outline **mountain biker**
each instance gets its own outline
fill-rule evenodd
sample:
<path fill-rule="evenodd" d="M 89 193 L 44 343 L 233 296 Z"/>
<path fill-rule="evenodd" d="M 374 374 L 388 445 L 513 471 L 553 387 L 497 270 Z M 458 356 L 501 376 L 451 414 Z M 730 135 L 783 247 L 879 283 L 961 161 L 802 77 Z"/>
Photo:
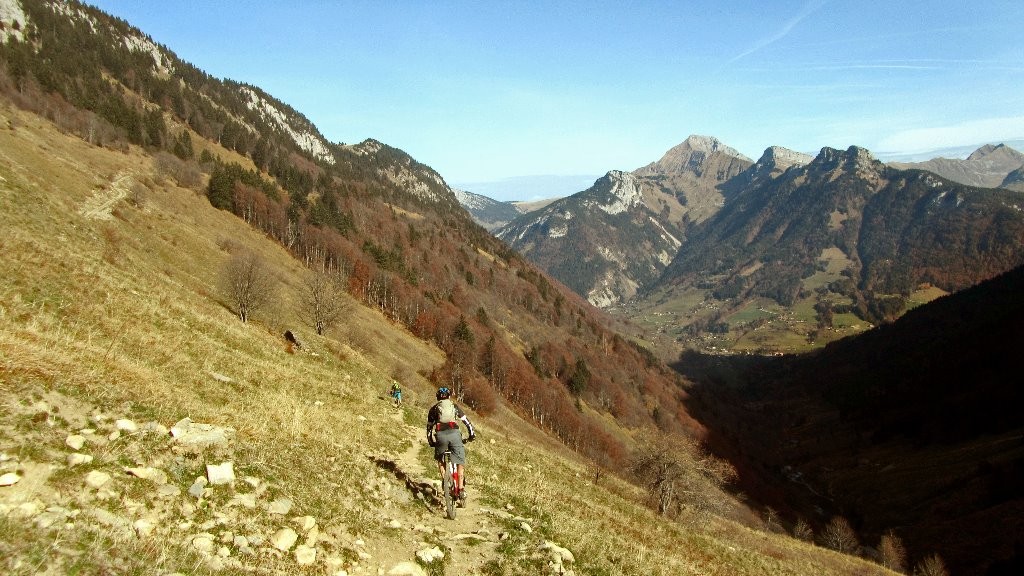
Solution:
<path fill-rule="evenodd" d="M 396 406 L 400 406 L 402 401 L 402 392 L 401 387 L 397 381 L 393 381 L 390 389 L 389 394 L 393 401 Z"/>
<path fill-rule="evenodd" d="M 460 420 L 466 427 L 469 434 L 466 442 L 475 440 L 475 431 L 470 421 L 464 412 L 451 400 L 451 390 L 446 387 L 440 387 L 436 393 L 437 403 L 428 411 L 427 426 L 427 439 L 430 446 L 434 447 L 435 459 L 438 463 L 439 473 L 444 474 L 442 459 L 444 452 L 450 450 L 452 454 L 452 460 L 457 466 L 460 495 L 459 507 L 465 507 L 465 475 L 466 453 L 458 423 Z"/>

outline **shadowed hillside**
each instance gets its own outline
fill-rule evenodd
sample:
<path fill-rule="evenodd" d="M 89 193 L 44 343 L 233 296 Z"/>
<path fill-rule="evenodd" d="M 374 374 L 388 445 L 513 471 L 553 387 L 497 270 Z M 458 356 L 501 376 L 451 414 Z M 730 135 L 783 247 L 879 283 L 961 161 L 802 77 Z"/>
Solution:
<path fill-rule="evenodd" d="M 753 493 L 790 509 L 791 514 L 821 519 L 814 507 L 848 515 L 863 533 L 877 534 L 892 528 L 904 537 L 914 554 L 939 549 L 957 574 L 1005 574 L 1021 567 L 1024 527 L 1024 420 L 1019 409 L 1024 400 L 1017 359 L 1024 342 L 1024 268 L 1017 268 L 986 282 L 911 311 L 900 319 L 805 356 L 777 358 L 682 356 L 676 367 L 697 381 L 689 407 L 711 428 L 714 446 L 735 460 Z"/>

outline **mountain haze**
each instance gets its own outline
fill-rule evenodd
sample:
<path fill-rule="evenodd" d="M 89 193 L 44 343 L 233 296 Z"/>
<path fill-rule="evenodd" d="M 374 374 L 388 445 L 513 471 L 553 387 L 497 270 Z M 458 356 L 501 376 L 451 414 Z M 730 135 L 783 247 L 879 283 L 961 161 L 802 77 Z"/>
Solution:
<path fill-rule="evenodd" d="M 988 188 L 1005 187 L 1004 183 L 1011 172 L 1024 168 L 1024 154 L 1004 144 L 987 144 L 974 151 L 965 159 L 936 158 L 921 162 L 908 163 L 890 162 L 893 167 L 904 169 L 918 169 L 930 171 L 956 182 L 973 186 Z"/>
<path fill-rule="evenodd" d="M 518 205 L 508 202 L 501 202 L 479 194 L 457 189 L 452 189 L 462 207 L 468 211 L 474 221 L 489 231 L 493 231 L 509 222 L 523 213 Z"/>

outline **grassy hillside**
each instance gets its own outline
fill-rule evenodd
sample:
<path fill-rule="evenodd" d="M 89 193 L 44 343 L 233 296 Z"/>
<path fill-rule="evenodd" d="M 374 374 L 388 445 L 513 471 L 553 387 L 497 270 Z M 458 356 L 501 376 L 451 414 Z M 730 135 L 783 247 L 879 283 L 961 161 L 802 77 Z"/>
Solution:
<path fill-rule="evenodd" d="M 36 117 L 0 104 L 0 316 L 1 474 L 18 482 L 0 488 L 0 555 L 6 573 L 272 573 L 351 574 L 388 572 L 436 545 L 445 558 L 424 565 L 430 574 L 542 574 L 551 557 L 538 546 L 548 540 L 573 552 L 568 568 L 579 574 L 884 574 L 876 565 L 726 519 L 690 511 L 671 521 L 649 512 L 638 489 L 606 473 L 595 483 L 591 467 L 503 406 L 478 422 L 481 440 L 471 446 L 470 505 L 455 522 L 443 520 L 432 495 L 433 470 L 420 427 L 432 390 L 419 375 L 444 362 L 443 354 L 371 309 L 353 303 L 344 321 L 321 338 L 298 323 L 294 299 L 307 272 L 278 245 L 226 212 L 213 209 L 203 194 L 160 177 L 150 157 L 133 147 L 114 152 L 62 134 Z M 268 263 L 281 287 L 272 306 L 244 325 L 228 308 L 216 285 L 225 262 L 242 247 L 257 251 Z M 184 417 L 231 430 L 228 443 L 203 450 L 185 450 L 166 431 Z M 395 372 L 405 374 L 409 401 L 400 413 L 378 397 Z M 211 464 L 232 463 L 236 481 L 188 493 Z M 301 352 L 289 353 L 281 333 L 296 329 L 305 343 Z M 274 548 L 284 527 L 300 533 L 299 545 Z M 163 471 L 163 482 L 138 477 L 143 468 Z M 67 459 L 73 452 L 94 457 L 73 467 Z M 139 431 L 116 423 L 119 418 L 140 424 Z M 82 436 L 84 446 L 72 448 L 68 436 Z"/>

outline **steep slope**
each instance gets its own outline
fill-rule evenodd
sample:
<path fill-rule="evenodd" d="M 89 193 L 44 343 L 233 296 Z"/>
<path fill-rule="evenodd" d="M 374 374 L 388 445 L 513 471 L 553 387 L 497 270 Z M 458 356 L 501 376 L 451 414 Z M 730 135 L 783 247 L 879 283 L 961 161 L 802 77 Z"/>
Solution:
<path fill-rule="evenodd" d="M 496 230 L 522 214 L 522 210 L 515 203 L 497 201 L 489 197 L 458 189 L 453 189 L 454 193 L 462 207 L 467 210 L 475 222 L 491 232 Z"/>
<path fill-rule="evenodd" d="M 977 149 L 965 159 L 936 158 L 922 162 L 906 163 L 890 163 L 893 167 L 903 169 L 919 169 L 933 172 L 950 180 L 967 185 L 988 188 L 1000 187 L 1010 172 L 1024 167 L 1024 154 L 1004 144 L 987 144 Z"/>
<path fill-rule="evenodd" d="M 956 574 L 1011 574 L 1022 567 L 1024 491 L 1024 418 L 1017 408 L 1024 401 L 1015 359 L 1024 341 L 1024 266 L 913 310 L 898 320 L 805 356 L 776 359 L 702 358 L 690 353 L 677 366 L 698 381 L 691 406 L 711 428 L 717 447 L 731 455 L 746 474 L 749 490 L 810 518 L 819 518 L 814 507 L 845 513 L 863 531 L 878 534 L 895 527 L 916 555 L 937 547 Z"/>
<path fill-rule="evenodd" d="M 353 145 L 325 143 L 316 128 L 297 112 L 257 88 L 213 78 L 187 64 L 131 26 L 84 5 L 42 2 L 24 5 L 30 41 L 11 39 L 0 46 L 0 90 L 19 106 L 45 116 L 91 144 L 120 150 L 138 146 L 155 156 L 161 175 L 203 192 L 213 206 L 236 215 L 363 304 L 379 309 L 389 320 L 443 349 L 446 361 L 428 374 L 434 382 L 448 384 L 465 403 L 486 414 L 505 402 L 574 449 L 609 465 L 619 465 L 631 450 L 630 430 L 656 425 L 667 431 L 699 433 L 699 425 L 681 411 L 682 383 L 673 372 L 651 360 L 649 353 L 612 332 L 611 321 L 474 224 L 440 175 L 398 149 L 372 139 Z M 644 388 L 636 385 L 637 374 L 643 374 Z"/>
<path fill-rule="evenodd" d="M 1014 190 L 1024 192 L 1024 166 L 1023 166 L 1009 173 L 1000 185 L 999 187 Z"/>
<path fill-rule="evenodd" d="M 723 198 L 722 184 L 749 167 L 751 161 L 714 138 L 693 136 L 667 152 L 661 160 L 630 173 L 611 171 L 587 190 L 554 203 L 543 209 L 519 218 L 497 231 L 497 235 L 546 271 L 597 306 L 607 307 L 632 297 L 640 289 L 656 279 L 682 243 L 687 227 L 706 218 L 721 206 Z"/>
<path fill-rule="evenodd" d="M 809 165 L 787 171 L 773 179 L 750 179 L 751 185 L 740 189 L 718 213 L 689 232 L 688 240 L 648 297 L 650 301 L 670 301 L 698 291 L 701 299 L 713 297 L 715 314 L 690 319 L 695 322 L 732 329 L 730 315 L 770 302 L 790 310 L 805 308 L 815 323 L 804 328 L 806 336 L 816 329 L 825 336 L 836 314 L 852 313 L 862 320 L 874 323 L 899 316 L 913 291 L 931 285 L 947 292 L 965 288 L 1024 262 L 1024 215 L 1019 211 L 1024 199 L 1019 192 L 974 188 L 954 183 L 927 172 L 890 169 L 871 157 L 867 151 L 853 146 L 846 151 L 825 148 Z"/>
<path fill-rule="evenodd" d="M 883 574 L 887 571 L 863 561 L 704 513 L 688 513 L 671 521 L 643 507 L 644 493 L 610 473 L 594 482 L 594 467 L 504 403 L 489 416 L 472 412 L 481 440 L 470 446 L 470 504 L 454 522 L 443 519 L 436 503 L 434 472 L 421 427 L 434 387 L 422 376 L 445 362 L 445 352 L 411 334 L 380 309 L 348 296 L 345 319 L 321 336 L 299 324 L 295 312 L 312 271 L 279 243 L 230 213 L 210 207 L 201 183 L 184 188 L 162 168 L 164 161 L 133 145 L 114 149 L 92 145 L 0 99 L 0 322 L 0 564 L 5 574 L 80 573 L 359 574 L 423 569 L 434 573 L 542 574 L 552 570 L 548 562 L 585 574 L 774 573 Z M 241 323 L 217 285 L 225 262 L 243 248 L 259 254 L 278 283 L 278 296 L 247 323 Z M 407 404 L 401 413 L 378 397 L 396 375 L 406 384 Z M 297 329 L 303 348 L 290 348 L 281 333 Z"/>

